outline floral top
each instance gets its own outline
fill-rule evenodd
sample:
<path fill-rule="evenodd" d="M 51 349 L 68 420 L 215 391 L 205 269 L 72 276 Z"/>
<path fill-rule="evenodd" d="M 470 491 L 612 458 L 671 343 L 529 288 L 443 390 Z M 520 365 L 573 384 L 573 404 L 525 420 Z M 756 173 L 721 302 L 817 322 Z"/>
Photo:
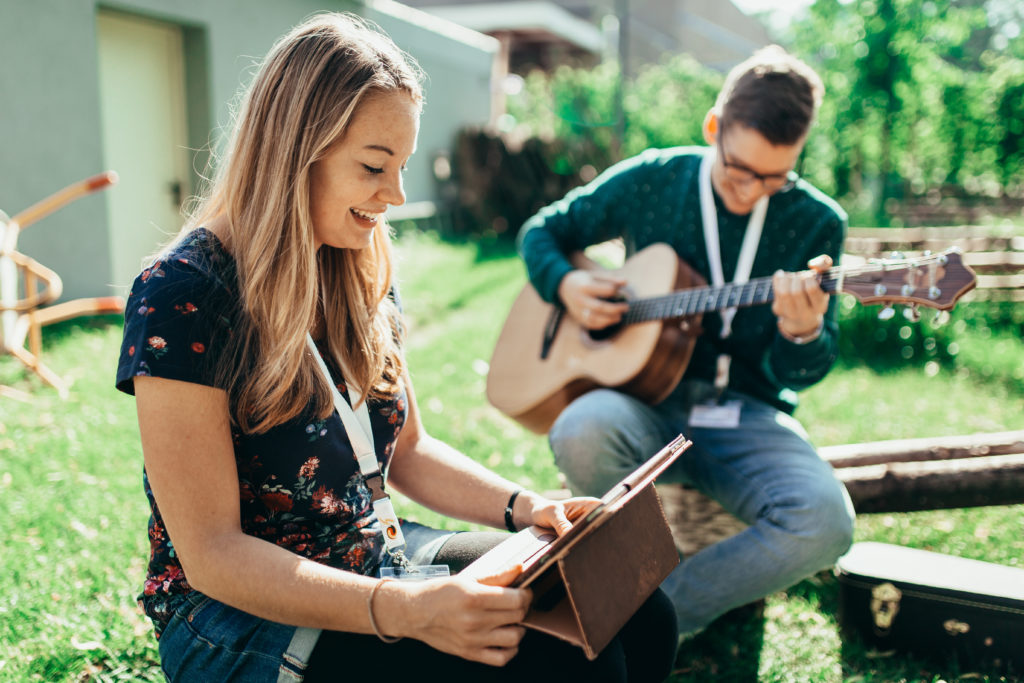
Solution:
<path fill-rule="evenodd" d="M 325 420 L 313 418 L 311 409 L 305 415 L 260 434 L 245 434 L 232 424 L 232 436 L 239 479 L 239 503 L 243 531 L 323 564 L 363 574 L 375 573 L 383 551 L 382 531 L 370 504 L 370 494 L 360 473 L 345 431 L 337 412 Z M 212 233 L 200 228 L 187 236 L 162 259 L 143 271 L 135 281 L 127 303 L 125 328 L 116 380 L 118 389 L 133 395 L 133 378 L 141 374 L 214 386 L 214 367 L 219 355 L 230 352 L 233 319 L 239 314 L 235 262 Z M 149 526 L 151 551 L 147 580 L 138 601 L 160 634 L 190 588 L 165 527 L 144 470 L 142 482 L 151 507 Z M 383 470 L 408 413 L 404 392 L 392 400 L 368 402 L 376 451 Z M 324 358 L 344 398 L 349 399 L 340 371 L 329 356 Z M 204 455 L 195 454 L 197 465 Z"/>

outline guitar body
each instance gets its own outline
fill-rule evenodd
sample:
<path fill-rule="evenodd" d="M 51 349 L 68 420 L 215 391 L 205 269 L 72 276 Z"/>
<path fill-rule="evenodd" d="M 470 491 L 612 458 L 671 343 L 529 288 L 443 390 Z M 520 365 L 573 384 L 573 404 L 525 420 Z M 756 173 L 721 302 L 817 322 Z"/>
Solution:
<path fill-rule="evenodd" d="M 591 334 L 567 314 L 562 316 L 546 357 L 541 358 L 546 328 L 556 307 L 543 301 L 532 286 L 527 284 L 516 299 L 496 344 L 487 378 L 487 396 L 492 405 L 533 431 L 545 434 L 562 411 L 573 399 L 599 386 L 618 389 L 648 403 L 656 403 L 664 399 L 678 384 L 691 356 L 700 320 L 700 314 L 621 326 L 608 336 Z M 665 244 L 654 244 L 635 254 L 616 272 L 628 282 L 624 292 L 629 299 L 661 296 L 677 290 L 703 285 L 704 281 Z"/>

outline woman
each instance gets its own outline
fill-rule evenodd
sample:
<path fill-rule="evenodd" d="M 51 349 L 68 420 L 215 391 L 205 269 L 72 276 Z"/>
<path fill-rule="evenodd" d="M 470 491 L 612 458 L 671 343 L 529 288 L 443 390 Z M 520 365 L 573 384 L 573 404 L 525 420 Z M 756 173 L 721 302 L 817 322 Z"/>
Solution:
<path fill-rule="evenodd" d="M 350 15 L 315 16 L 286 35 L 273 47 L 246 94 L 229 149 L 209 190 L 175 244 L 136 280 L 129 302 L 117 382 L 120 389 L 136 396 L 150 505 L 151 563 L 140 603 L 155 623 L 163 669 L 171 680 L 329 680 L 393 672 L 446 680 L 498 680 L 579 674 L 589 679 L 663 679 L 675 652 L 674 618 L 665 597 L 657 592 L 595 662 L 587 662 L 576 648 L 518 625 L 528 609 L 530 590 L 507 588 L 516 570 L 478 580 L 455 576 L 424 581 L 386 581 L 377 577 L 406 558 L 414 565 L 449 565 L 453 573 L 504 537 L 493 534 L 446 532 L 389 520 L 381 472 L 388 471 L 387 485 L 444 514 L 510 530 L 536 523 L 563 533 L 594 504 L 593 498 L 556 502 L 522 490 L 425 433 L 402 354 L 402 326 L 392 282 L 390 243 L 383 212 L 405 202 L 401 174 L 415 148 L 422 97 L 418 71 L 390 39 Z"/>

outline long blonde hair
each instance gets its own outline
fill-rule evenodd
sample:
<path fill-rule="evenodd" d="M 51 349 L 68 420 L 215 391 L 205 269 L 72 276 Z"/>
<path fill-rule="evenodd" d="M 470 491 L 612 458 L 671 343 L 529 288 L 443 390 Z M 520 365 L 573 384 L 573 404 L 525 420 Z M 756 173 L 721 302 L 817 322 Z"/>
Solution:
<path fill-rule="evenodd" d="M 388 295 L 392 282 L 391 240 L 387 230 L 378 228 L 369 247 L 361 250 L 315 247 L 310 205 L 310 169 L 342 137 L 360 103 L 376 93 L 407 92 L 416 102 L 422 102 L 422 75 L 412 58 L 398 49 L 390 39 L 363 20 L 350 14 L 316 14 L 281 38 L 269 52 L 248 89 L 237 114 L 231 141 L 204 196 L 187 222 L 183 233 L 217 219 L 226 229 L 218 234 L 237 263 L 241 315 L 234 316 L 230 352 L 224 355 L 217 370 L 218 385 L 229 391 L 233 419 L 244 432 L 259 433 L 303 414 L 312 395 L 315 414 L 322 419 L 333 410 L 330 389 L 307 352 L 305 338 L 316 322 L 318 303 L 323 307 L 329 351 L 345 370 L 346 381 L 357 385 L 372 398 L 391 397 L 400 391 L 402 368 L 401 329 L 395 304 Z"/>

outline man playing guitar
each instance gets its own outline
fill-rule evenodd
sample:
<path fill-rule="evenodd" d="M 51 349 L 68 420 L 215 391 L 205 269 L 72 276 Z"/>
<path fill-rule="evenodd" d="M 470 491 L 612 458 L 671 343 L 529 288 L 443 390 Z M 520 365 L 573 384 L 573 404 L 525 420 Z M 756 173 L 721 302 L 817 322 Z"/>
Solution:
<path fill-rule="evenodd" d="M 854 512 L 845 489 L 818 455 L 794 416 L 798 392 L 823 379 L 837 358 L 837 303 L 818 285 L 818 273 L 838 261 L 847 223 L 841 208 L 793 172 L 824 90 L 818 76 L 804 63 L 774 46 L 759 51 L 731 72 L 703 127 L 707 148 L 652 149 L 613 166 L 589 184 L 537 213 L 523 227 L 519 245 L 532 283 L 544 301 L 559 303 L 584 329 L 597 330 L 618 323 L 628 306 L 620 300 L 627 283 L 619 277 L 574 268 L 569 256 L 591 245 L 621 236 L 630 254 L 656 243 L 668 243 L 690 267 L 715 286 L 770 275 L 775 297 L 772 305 L 729 309 L 706 315 L 683 379 L 665 399 L 653 405 L 614 389 L 598 388 L 574 399 L 557 417 L 548 434 L 556 462 L 576 495 L 600 495 L 676 434 L 683 433 L 694 443 L 659 479 L 693 485 L 750 526 L 742 532 L 684 559 L 663 585 L 675 604 L 682 634 L 699 630 L 726 611 L 782 589 L 831 564 L 851 545 Z"/>

